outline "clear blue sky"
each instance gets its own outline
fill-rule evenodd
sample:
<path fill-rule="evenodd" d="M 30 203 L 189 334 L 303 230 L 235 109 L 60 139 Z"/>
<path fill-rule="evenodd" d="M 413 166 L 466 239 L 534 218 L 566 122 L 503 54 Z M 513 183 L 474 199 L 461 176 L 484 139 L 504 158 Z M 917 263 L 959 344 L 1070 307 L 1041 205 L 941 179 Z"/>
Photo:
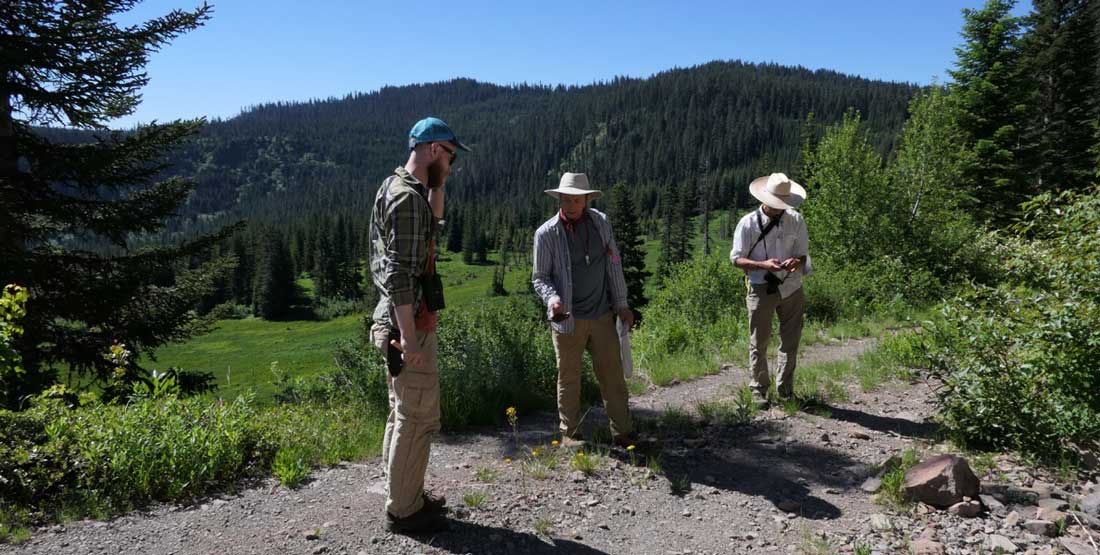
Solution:
<path fill-rule="evenodd" d="M 181 37 L 153 56 L 147 68 L 151 81 L 136 114 L 111 124 L 125 128 L 136 122 L 201 116 L 228 118 L 253 104 L 341 96 L 354 91 L 373 91 L 385 85 L 400 85 L 466 77 L 493 83 L 586 84 L 620 75 L 644 77 L 667 69 L 729 59 L 831 69 L 870 78 L 927 84 L 935 77 L 945 80 L 959 42 L 963 7 L 980 7 L 981 0 L 920 0 L 656 1 L 438 1 L 268 0 L 215 0 L 213 18 L 203 27 Z M 129 24 L 178 8 L 194 8 L 197 0 L 148 0 L 119 20 Z"/>

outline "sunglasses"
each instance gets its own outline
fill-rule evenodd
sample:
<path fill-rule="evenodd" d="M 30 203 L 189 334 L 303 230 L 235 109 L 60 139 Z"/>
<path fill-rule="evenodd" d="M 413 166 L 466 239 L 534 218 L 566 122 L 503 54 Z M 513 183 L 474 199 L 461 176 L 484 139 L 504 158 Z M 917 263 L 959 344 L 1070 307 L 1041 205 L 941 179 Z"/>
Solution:
<path fill-rule="evenodd" d="M 441 143 L 435 143 L 442 148 L 450 154 L 450 161 L 449 163 L 453 165 L 457 159 L 457 154 L 456 150 L 449 148 L 440 142 Z"/>

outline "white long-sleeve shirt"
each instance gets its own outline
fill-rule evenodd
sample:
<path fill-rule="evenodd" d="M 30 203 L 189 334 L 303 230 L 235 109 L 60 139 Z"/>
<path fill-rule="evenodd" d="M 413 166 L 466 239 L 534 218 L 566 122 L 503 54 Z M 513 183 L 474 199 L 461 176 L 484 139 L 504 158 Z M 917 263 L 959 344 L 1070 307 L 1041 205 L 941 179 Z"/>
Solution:
<path fill-rule="evenodd" d="M 802 287 L 802 276 L 812 273 L 808 250 L 808 233 L 806 224 L 801 214 L 793 209 L 788 209 L 781 214 L 779 223 L 748 253 L 748 249 L 754 244 L 769 221 L 761 207 L 741 218 L 734 233 L 730 255 L 731 262 L 736 263 L 737 258 L 747 258 L 756 262 L 775 258 L 781 261 L 791 258 L 807 257 L 806 262 L 799 271 L 791 272 L 781 271 L 775 273 L 778 278 L 786 280 L 779 286 L 779 292 L 784 299 Z M 765 284 L 765 270 L 752 270 L 748 272 L 750 283 L 757 285 Z"/>

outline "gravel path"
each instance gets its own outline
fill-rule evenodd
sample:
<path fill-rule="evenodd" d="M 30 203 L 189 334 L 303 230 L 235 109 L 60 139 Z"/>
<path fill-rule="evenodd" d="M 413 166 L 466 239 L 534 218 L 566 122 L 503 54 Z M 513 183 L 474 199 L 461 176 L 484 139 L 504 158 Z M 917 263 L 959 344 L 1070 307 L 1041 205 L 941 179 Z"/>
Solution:
<path fill-rule="evenodd" d="M 539 476 L 524 468 L 511 429 L 498 428 L 441 436 L 434 447 L 427 483 L 435 491 L 446 495 L 454 517 L 451 531 L 433 537 L 411 538 L 388 534 L 382 526 L 383 484 L 377 460 L 320 470 L 301 488 L 291 491 L 271 481 L 191 506 L 163 506 L 106 521 L 80 521 L 38 529 L 30 540 L 17 546 L 0 546 L 0 553 L 53 554 L 322 554 L 560 553 L 593 554 L 848 553 L 865 546 L 875 553 L 907 553 L 925 536 L 948 553 L 987 553 L 991 535 L 1004 534 L 1024 553 L 1056 553 L 1060 541 L 1033 535 L 1014 525 L 1005 527 L 1004 513 L 967 520 L 944 512 L 913 511 L 895 515 L 860 489 L 874 465 L 907 448 L 934 449 L 935 427 L 925 420 L 934 411 L 927 385 L 894 384 L 867 394 L 851 386 L 849 402 L 790 416 L 777 408 L 757 414 L 750 424 L 728 427 L 698 423 L 634 453 L 615 449 L 598 458 L 599 469 L 587 476 L 568 467 L 569 452 L 558 452 L 559 466 Z M 688 383 L 653 390 L 630 401 L 638 419 L 656 421 L 668 406 L 693 407 L 698 400 L 726 398 L 744 380 L 745 370 L 725 365 L 720 373 Z M 521 418 L 518 440 L 523 449 L 550 445 L 557 416 L 547 413 Z M 853 358 L 872 344 L 859 339 L 840 345 L 820 345 L 807 348 L 803 361 Z M 1022 486 L 1035 485 L 1031 473 L 1009 465 L 999 471 Z M 462 497 L 480 491 L 486 497 L 478 507 L 467 506 Z M 587 420 L 590 428 L 604 425 L 602 412 L 595 408 Z M 647 454 L 659 463 L 657 474 L 645 466 Z M 1086 494 L 1090 484 L 1065 485 Z"/>

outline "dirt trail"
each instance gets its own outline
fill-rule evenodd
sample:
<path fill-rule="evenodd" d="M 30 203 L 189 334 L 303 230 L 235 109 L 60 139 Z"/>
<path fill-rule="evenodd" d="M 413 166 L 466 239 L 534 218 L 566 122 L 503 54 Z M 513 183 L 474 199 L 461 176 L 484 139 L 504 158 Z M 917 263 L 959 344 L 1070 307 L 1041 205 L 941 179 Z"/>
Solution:
<path fill-rule="evenodd" d="M 658 476 L 643 465 L 645 453 L 613 450 L 592 476 L 583 476 L 564 463 L 540 480 L 504 457 L 515 457 L 513 434 L 507 427 L 440 436 L 434 447 L 427 481 L 433 490 L 446 495 L 454 517 L 452 530 L 427 539 L 389 535 L 382 526 L 383 485 L 377 460 L 318 471 L 306 485 L 291 491 L 270 480 L 259 486 L 193 506 L 165 506 L 105 522 L 83 521 L 44 528 L 20 546 L 0 546 L 0 554 L 156 554 L 257 553 L 350 554 L 443 553 L 512 554 L 524 553 L 635 554 L 795 553 L 816 542 L 829 542 L 831 552 L 852 552 L 858 542 L 878 553 L 902 553 L 922 529 L 939 529 L 942 542 L 953 536 L 951 516 L 894 516 L 890 531 L 881 528 L 884 509 L 859 488 L 876 462 L 933 436 L 935 428 L 925 421 L 934 409 L 925 385 L 891 385 L 867 394 L 850 386 L 848 402 L 827 407 L 819 416 L 801 412 L 790 416 L 777 408 L 757 414 L 751 424 L 732 427 L 696 426 L 660 443 Z M 651 391 L 630 401 L 639 419 L 656 418 L 666 406 L 693 406 L 697 400 L 720 398 L 745 379 L 745 370 L 726 365 L 718 375 Z M 545 413 L 521 418 L 519 440 L 523 446 L 549 445 L 556 428 L 556 414 Z M 853 358 L 872 344 L 859 339 L 839 345 L 818 345 L 805 349 L 803 362 Z M 957 549 L 949 543 L 947 553 L 980 553 L 964 521 Z M 486 499 L 476 508 L 465 506 L 464 495 L 483 491 Z M 603 425 L 602 410 L 593 409 L 588 427 Z M 496 477 L 489 483 L 477 479 L 478 470 Z"/>

